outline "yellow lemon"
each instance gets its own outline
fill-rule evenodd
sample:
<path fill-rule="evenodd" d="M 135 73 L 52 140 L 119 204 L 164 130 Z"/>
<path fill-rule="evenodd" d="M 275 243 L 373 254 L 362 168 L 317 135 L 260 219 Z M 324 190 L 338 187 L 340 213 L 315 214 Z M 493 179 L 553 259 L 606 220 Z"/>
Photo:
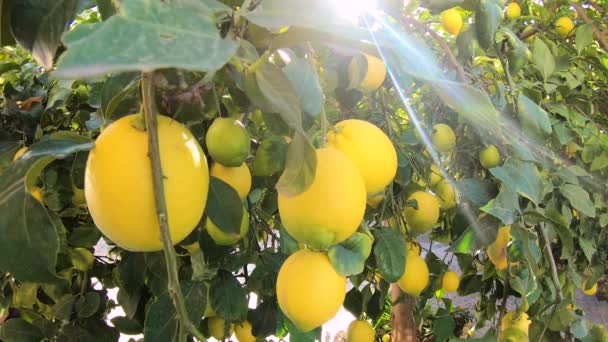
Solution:
<path fill-rule="evenodd" d="M 479 153 L 479 157 L 481 165 L 486 169 L 489 169 L 498 166 L 500 163 L 500 153 L 495 145 L 489 145 L 483 149 Z"/>
<path fill-rule="evenodd" d="M 459 275 L 455 272 L 451 271 L 448 271 L 443 274 L 442 279 L 442 288 L 447 292 L 456 292 L 459 286 L 460 280 L 460 279 Z"/>
<path fill-rule="evenodd" d="M 438 166 L 434 164 L 432 164 L 430 170 L 429 181 L 430 187 L 434 186 L 438 183 L 443 179 L 442 174 Z"/>
<path fill-rule="evenodd" d="M 526 333 L 514 327 L 511 327 L 507 329 L 502 333 L 500 341 L 503 342 L 530 342 L 529 338 L 526 334 Z"/>
<path fill-rule="evenodd" d="M 563 16 L 558 19 L 555 23 L 555 29 L 558 34 L 563 38 L 565 38 L 569 36 L 573 30 L 574 28 L 574 24 L 572 20 L 568 17 L 567 16 Z"/>
<path fill-rule="evenodd" d="M 384 334 L 382 337 L 382 342 L 390 342 L 391 340 L 390 334 L 386 333 L 388 334 Z"/>
<path fill-rule="evenodd" d="M 411 252 L 416 254 L 419 255 L 421 254 L 421 249 L 420 245 L 416 242 L 412 240 L 407 240 L 406 243 L 406 250 L 408 253 Z"/>
<path fill-rule="evenodd" d="M 249 152 L 250 146 L 249 135 L 246 129 L 240 121 L 230 118 L 216 118 L 206 132 L 205 141 L 207 149 L 212 159 L 216 162 L 228 167 L 237 167 L 243 164 Z"/>
<path fill-rule="evenodd" d="M 123 117 L 105 128 L 97 139 L 95 147 L 89 154 L 85 171 L 85 197 L 92 217 L 97 227 L 116 244 L 131 251 L 154 251 L 161 250 L 162 246 L 154 196 L 151 165 L 148 155 L 148 135 L 143 128 L 141 115 L 134 114 Z M 168 222 L 173 243 L 177 243 L 189 235 L 199 222 L 205 207 L 209 183 L 208 167 L 205 156 L 195 137 L 180 123 L 165 116 L 158 116 L 158 124 L 159 146 L 164 180 L 165 199 L 168 210 Z"/>
<path fill-rule="evenodd" d="M 302 249 L 289 256 L 280 269 L 278 274 L 276 288 L 278 303 L 284 314 L 303 332 L 307 332 L 320 326 L 335 316 L 342 305 L 346 294 L 346 278 L 337 273 L 326 254 L 321 252 L 314 252 L 306 249 Z"/>
<path fill-rule="evenodd" d="M 593 284 L 593 286 L 586 290 L 586 282 L 584 282 L 582 288 L 583 293 L 588 296 L 592 296 L 596 294 L 597 290 L 597 283 Z"/>
<path fill-rule="evenodd" d="M 348 326 L 347 333 L 347 339 L 346 337 L 347 342 L 374 342 L 374 330 L 372 326 L 368 321 L 364 320 L 355 320 Z"/>
<path fill-rule="evenodd" d="M 33 197 L 41 203 L 43 203 L 43 194 L 42 189 L 36 186 L 35 186 L 31 188 L 31 192 L 30 192 Z"/>
<path fill-rule="evenodd" d="M 501 321 L 501 328 L 500 326 L 501 336 L 508 328 L 514 328 L 519 330 L 528 336 L 529 327 L 531 322 L 527 313 L 523 312 L 518 314 L 516 311 L 511 311 L 506 313 L 503 317 Z"/>
<path fill-rule="evenodd" d="M 209 175 L 220 179 L 228 184 L 236 190 L 242 200 L 244 200 L 248 194 L 251 188 L 251 183 L 252 183 L 250 171 L 246 163 L 244 163 L 237 167 L 227 167 L 215 162 L 211 168 Z"/>
<path fill-rule="evenodd" d="M 236 337 L 239 342 L 255 342 L 256 340 L 255 336 L 253 336 L 252 331 L 252 326 L 249 321 L 244 321 L 243 323 L 235 325 L 235 333 Z"/>
<path fill-rule="evenodd" d="M 20 158 L 28 149 L 27 147 L 21 147 L 15 154 L 13 158 L 13 162 L 14 161 Z"/>
<path fill-rule="evenodd" d="M 278 205 L 281 220 L 287 231 L 299 242 L 311 245 L 315 248 L 322 249 L 344 241 L 356 231 L 364 215 L 366 204 L 365 184 L 357 167 L 345 154 L 334 148 L 328 147 L 316 150 L 317 163 L 314 181 L 306 191 L 295 196 L 288 196 L 279 192 L 278 199 Z"/>
<path fill-rule="evenodd" d="M 445 124 L 437 124 L 433 126 L 433 132 L 431 138 L 433 145 L 437 151 L 442 152 L 448 152 L 452 151 L 455 145 L 456 139 L 455 134 L 451 127 Z"/>
<path fill-rule="evenodd" d="M 359 88 L 368 92 L 374 91 L 380 87 L 384 81 L 386 76 L 386 66 L 382 60 L 374 56 L 366 54 L 363 54 L 366 60 L 367 64 L 366 72 L 359 85 Z M 357 77 L 360 71 L 360 66 L 357 58 L 353 58 L 349 64 L 348 71 L 349 77 L 352 79 Z"/>
<path fill-rule="evenodd" d="M 506 9 L 506 15 L 508 19 L 516 19 L 520 17 L 521 15 L 521 9 L 519 5 L 517 3 L 513 2 L 509 4 Z"/>
<path fill-rule="evenodd" d="M 329 145 L 341 151 L 352 160 L 359 170 L 363 178 L 368 196 L 373 196 L 383 191 L 386 186 L 391 183 L 395 176 L 397 171 L 397 154 L 394 145 L 386 134 L 378 127 L 364 120 L 349 119 L 337 123 L 332 131 L 328 133 L 327 140 Z"/>
<path fill-rule="evenodd" d="M 454 35 L 458 35 L 463 25 L 463 21 L 459 11 L 454 8 L 446 10 L 441 13 L 441 22 L 444 29 L 448 32 Z"/>
<path fill-rule="evenodd" d="M 211 336 L 217 340 L 221 340 L 227 337 L 231 336 L 234 330 L 234 326 L 231 324 L 228 328 L 228 332 L 226 329 L 226 321 L 222 318 L 217 316 L 213 316 L 208 319 L 208 329 Z"/>
<path fill-rule="evenodd" d="M 249 215 L 246 209 L 243 207 L 243 213 L 241 222 L 238 234 L 234 234 L 226 233 L 223 231 L 211 221 L 209 217 L 207 217 L 205 227 L 208 233 L 217 245 L 227 246 L 232 245 L 236 243 L 242 239 L 246 234 L 248 230 L 249 226 Z"/>
<path fill-rule="evenodd" d="M 495 241 L 491 245 L 487 247 L 487 253 L 490 260 L 494 265 L 497 270 L 501 271 L 506 269 L 508 265 L 507 254 L 506 248 L 509 242 L 511 237 L 510 232 L 510 226 L 502 226 L 499 230 Z"/>
<path fill-rule="evenodd" d="M 459 195 L 459 193 L 452 185 L 448 180 L 441 180 L 436 186 L 434 190 L 440 203 L 440 207 L 447 210 L 452 208 L 456 206 Z"/>
<path fill-rule="evenodd" d="M 416 200 L 417 202 L 418 208 L 410 207 L 404 207 L 404 217 L 409 227 L 414 231 L 418 233 L 423 233 L 429 230 L 438 222 L 439 216 L 439 202 L 435 196 L 427 192 L 419 191 L 409 196 L 407 200 Z"/>
<path fill-rule="evenodd" d="M 413 296 L 419 296 L 427 285 L 429 280 L 429 272 L 428 267 L 424 259 L 416 253 L 408 252 L 404 272 L 400 279 L 398 280 L 398 284 L 402 291 Z"/>

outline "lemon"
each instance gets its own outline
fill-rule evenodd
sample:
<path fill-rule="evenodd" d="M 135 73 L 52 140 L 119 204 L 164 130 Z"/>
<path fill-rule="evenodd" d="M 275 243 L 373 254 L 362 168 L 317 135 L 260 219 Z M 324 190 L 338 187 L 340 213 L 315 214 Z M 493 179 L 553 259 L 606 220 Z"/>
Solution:
<path fill-rule="evenodd" d="M 593 284 L 594 285 L 587 290 L 586 289 L 586 280 L 583 284 L 582 289 L 583 293 L 588 296 L 592 296 L 596 294 L 597 290 L 597 283 Z"/>
<path fill-rule="evenodd" d="M 384 334 L 382 337 L 382 342 L 390 342 L 391 340 L 390 334 L 386 333 L 388 334 Z"/>
<path fill-rule="evenodd" d="M 441 180 L 436 186 L 434 190 L 436 194 L 442 209 L 450 209 L 456 206 L 459 195 L 459 192 L 452 185 L 448 180 Z"/>
<path fill-rule="evenodd" d="M 216 118 L 206 132 L 205 141 L 208 152 L 213 160 L 227 167 L 237 167 L 243 164 L 249 152 L 250 146 L 249 135 L 246 129 L 240 121 L 230 118 Z"/>
<path fill-rule="evenodd" d="M 460 281 L 460 277 L 459 276 L 456 272 L 451 271 L 447 271 L 443 274 L 442 279 L 442 288 L 447 292 L 456 292 L 459 286 Z"/>
<path fill-rule="evenodd" d="M 148 155 L 148 135 L 142 128 L 142 120 L 140 115 L 127 115 L 106 127 L 97 139 L 95 147 L 89 154 L 85 170 L 85 197 L 92 217 L 97 227 L 109 238 L 119 246 L 132 251 L 154 251 L 161 250 L 162 246 L 154 196 L 151 165 Z M 200 220 L 205 207 L 209 183 L 208 167 L 204 153 L 196 140 L 185 126 L 165 116 L 158 116 L 159 147 L 164 181 L 165 200 L 167 205 L 169 229 L 174 243 L 179 242 L 191 233 Z"/>
<path fill-rule="evenodd" d="M 456 138 L 454 132 L 451 127 L 445 124 L 437 124 L 433 126 L 433 132 L 431 138 L 433 145 L 437 151 L 442 152 L 449 152 L 453 150 L 455 143 Z"/>
<path fill-rule="evenodd" d="M 507 329 L 503 332 L 503 333 L 500 340 L 502 342 L 530 342 L 529 338 L 526 334 L 526 333 L 516 328 L 512 327 L 511 327 Z"/>
<path fill-rule="evenodd" d="M 380 87 L 384 81 L 386 76 L 386 66 L 382 60 L 374 56 L 366 54 L 363 54 L 367 63 L 366 73 L 359 84 L 359 89 L 369 92 L 374 91 Z M 360 68 L 357 58 L 353 58 L 349 64 L 348 73 L 351 80 L 359 73 Z"/>
<path fill-rule="evenodd" d="M 513 2 L 509 4 L 506 9 L 506 15 L 508 19 L 516 19 L 520 17 L 521 15 L 521 10 L 520 6 L 516 3 Z"/>
<path fill-rule="evenodd" d="M 407 240 L 406 243 L 406 250 L 407 252 L 411 252 L 416 254 L 419 255 L 421 254 L 421 250 L 420 245 L 416 242 L 415 241 Z"/>
<path fill-rule="evenodd" d="M 577 153 L 578 147 L 578 145 L 574 142 L 572 141 L 568 143 L 566 147 L 566 154 L 569 159 L 575 158 Z"/>
<path fill-rule="evenodd" d="M 446 10 L 441 13 L 441 22 L 444 29 L 448 32 L 454 35 L 458 35 L 462 27 L 463 23 L 462 17 L 459 12 L 454 8 Z"/>
<path fill-rule="evenodd" d="M 409 196 L 407 200 L 416 200 L 419 208 L 407 207 L 404 208 L 404 217 L 409 227 L 414 231 L 418 233 L 423 233 L 429 230 L 438 222 L 439 216 L 439 202 L 435 196 L 427 192 L 419 191 Z"/>
<path fill-rule="evenodd" d="M 36 186 L 32 187 L 30 192 L 33 197 L 41 203 L 45 203 L 43 201 L 43 194 L 42 189 Z"/>
<path fill-rule="evenodd" d="M 252 183 L 250 171 L 246 163 L 244 163 L 237 167 L 227 167 L 215 162 L 211 168 L 209 175 L 220 179 L 228 184 L 236 190 L 242 200 L 244 200 L 248 194 L 251 188 L 251 183 Z"/>
<path fill-rule="evenodd" d="M 343 241 L 355 232 L 363 218 L 366 205 L 365 185 L 362 177 L 355 164 L 344 154 L 335 148 L 329 147 L 316 150 L 317 163 L 315 179 L 307 190 L 295 196 L 289 196 L 279 193 L 278 198 L 278 206 L 281 220 L 288 233 L 300 243 L 308 244 L 318 249 L 326 248 Z"/>
<path fill-rule="evenodd" d="M 479 157 L 481 165 L 486 169 L 489 169 L 498 166 L 500 163 L 500 153 L 495 145 L 489 145 L 483 149 L 479 153 Z"/>
<path fill-rule="evenodd" d="M 289 256 L 280 268 L 277 279 L 276 288 L 278 303 L 284 314 L 304 333 L 314 329 L 334 317 L 341 307 L 346 295 L 346 278 L 337 273 L 325 253 L 302 249 Z"/>
<path fill-rule="evenodd" d="M 374 342 L 374 330 L 372 326 L 368 321 L 364 320 L 355 320 L 348 326 L 347 333 L 347 339 L 346 337 L 347 342 Z"/>
<path fill-rule="evenodd" d="M 429 181 L 430 187 L 434 186 L 438 183 L 443 179 L 442 174 L 438 166 L 434 164 L 432 164 L 430 170 Z"/>
<path fill-rule="evenodd" d="M 501 321 L 501 328 L 500 326 L 501 335 L 503 335 L 506 330 L 510 328 L 514 328 L 522 332 L 528 337 L 529 327 L 531 322 L 527 313 L 523 312 L 518 314 L 516 311 L 511 311 L 506 313 L 503 317 Z"/>
<path fill-rule="evenodd" d="M 14 161 L 20 158 L 28 149 L 27 147 L 21 147 L 15 154 L 13 158 L 13 162 Z"/>
<path fill-rule="evenodd" d="M 252 331 L 252 326 L 249 321 L 244 321 L 244 322 L 240 324 L 236 324 L 234 329 L 236 337 L 239 342 L 255 342 L 256 340 L 255 336 L 253 336 Z"/>
<path fill-rule="evenodd" d="M 429 280 L 429 272 L 428 267 L 424 259 L 416 253 L 408 252 L 404 272 L 400 279 L 398 280 L 398 284 L 402 291 L 416 297 L 426 288 Z"/>
<path fill-rule="evenodd" d="M 221 340 L 227 337 L 231 336 L 234 330 L 234 326 L 231 324 L 226 332 L 226 321 L 222 318 L 217 316 L 213 316 L 208 319 L 208 330 L 211 336 L 217 340 Z"/>
<path fill-rule="evenodd" d="M 245 236 L 248 230 L 249 226 L 249 215 L 246 209 L 244 208 L 241 222 L 238 234 L 227 233 L 223 231 L 211 221 L 209 217 L 207 217 L 205 227 L 208 233 L 213 240 L 217 245 L 227 246 L 235 244 Z"/>
<path fill-rule="evenodd" d="M 86 204 L 86 200 L 84 190 L 79 188 L 73 184 L 72 187 L 73 192 L 72 199 L 72 204 L 76 206 L 81 206 Z"/>
<path fill-rule="evenodd" d="M 397 154 L 394 145 L 386 134 L 378 127 L 364 120 L 350 119 L 339 122 L 336 124 L 333 131 L 329 132 L 327 137 L 328 145 L 334 147 L 342 152 L 352 160 L 359 170 L 363 178 L 368 196 L 371 197 L 383 191 L 386 186 L 391 183 L 395 176 L 397 171 Z"/>
<path fill-rule="evenodd" d="M 510 226 L 502 226 L 499 230 L 495 241 L 491 245 L 487 247 L 487 253 L 490 260 L 494 265 L 497 270 L 501 271 L 506 269 L 508 265 L 507 254 L 506 248 L 510 240 Z"/>
<path fill-rule="evenodd" d="M 574 28 L 574 24 L 572 20 L 568 17 L 567 16 L 563 16 L 558 19 L 555 23 L 555 29 L 558 34 L 563 38 L 565 38 L 569 36 L 573 30 Z"/>

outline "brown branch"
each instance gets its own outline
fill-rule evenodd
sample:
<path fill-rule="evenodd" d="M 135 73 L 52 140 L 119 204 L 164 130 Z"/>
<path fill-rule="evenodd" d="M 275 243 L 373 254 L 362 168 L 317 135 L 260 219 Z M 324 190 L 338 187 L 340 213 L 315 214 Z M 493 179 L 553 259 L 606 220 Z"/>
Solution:
<path fill-rule="evenodd" d="M 532 29 L 523 32 L 519 35 L 519 39 L 522 40 L 524 40 L 534 35 L 539 32 L 538 28 L 534 27 L 530 28 Z"/>
<path fill-rule="evenodd" d="M 595 38 L 598 43 L 604 50 L 608 51 L 608 42 L 606 39 L 605 32 L 601 31 L 595 26 L 593 22 L 587 15 L 583 7 L 576 3 L 571 2 L 571 6 L 573 6 L 578 14 L 582 19 L 585 23 L 591 25 Z"/>
<path fill-rule="evenodd" d="M 433 30 L 429 27 L 423 23 L 412 17 L 408 16 L 404 16 L 402 19 L 402 23 L 405 25 L 409 24 L 421 31 L 428 33 L 441 47 L 445 52 L 449 61 L 452 66 L 456 68 L 460 81 L 467 84 L 467 81 L 464 70 L 462 66 L 455 57 L 446 41 Z"/>

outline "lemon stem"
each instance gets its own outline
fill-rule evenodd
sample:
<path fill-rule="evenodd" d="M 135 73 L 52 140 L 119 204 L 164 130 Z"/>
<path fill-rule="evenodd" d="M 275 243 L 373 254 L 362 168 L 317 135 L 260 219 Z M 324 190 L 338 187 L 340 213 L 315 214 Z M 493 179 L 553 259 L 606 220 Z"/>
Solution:
<path fill-rule="evenodd" d="M 168 276 L 168 291 L 172 299 L 176 312 L 176 316 L 180 323 L 180 332 L 184 330 L 189 332 L 199 340 L 205 340 L 204 336 L 198 330 L 190 320 L 188 315 L 180 285 L 177 269 L 176 255 L 171 238 L 168 223 L 167 207 L 164 193 L 163 178 L 159 147 L 159 141 L 157 127 L 157 113 L 153 104 L 153 72 L 144 72 L 141 79 L 143 110 L 146 128 L 148 134 L 149 156 L 151 163 L 153 179 L 154 197 L 156 209 L 160 230 Z M 186 341 L 186 334 L 180 333 L 180 341 Z"/>

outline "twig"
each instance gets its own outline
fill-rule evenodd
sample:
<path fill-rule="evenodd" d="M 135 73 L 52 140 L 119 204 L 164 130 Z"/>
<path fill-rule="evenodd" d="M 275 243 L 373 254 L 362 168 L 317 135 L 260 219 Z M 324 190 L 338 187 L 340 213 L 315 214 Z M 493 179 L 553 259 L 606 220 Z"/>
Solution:
<path fill-rule="evenodd" d="M 153 72 L 147 72 L 142 74 L 141 80 L 143 108 L 146 130 L 148 134 L 149 155 L 152 169 L 155 203 L 167 269 L 168 275 L 168 291 L 173 301 L 176 312 L 176 317 L 184 328 L 199 340 L 205 340 L 205 338 L 190 320 L 185 304 L 184 298 L 181 290 L 177 268 L 176 256 L 171 238 L 168 224 L 167 207 L 164 193 L 163 178 L 159 147 L 159 140 L 157 126 L 157 114 L 153 104 Z"/>
<path fill-rule="evenodd" d="M 559 302 L 563 301 L 563 294 L 561 288 L 557 271 L 557 267 L 555 263 L 554 257 L 550 246 L 550 242 L 546 233 L 544 229 L 544 223 L 541 222 L 537 228 L 539 233 L 542 237 L 544 241 L 544 249 L 549 260 L 553 282 L 556 288 L 558 298 Z"/>
<path fill-rule="evenodd" d="M 467 81 L 464 70 L 462 66 L 455 57 L 446 41 L 433 30 L 429 27 L 423 23 L 412 17 L 408 16 L 404 16 L 402 20 L 402 24 L 410 24 L 418 29 L 427 33 L 438 43 L 445 52 L 447 56 L 449 61 L 452 66 L 456 68 L 460 82 L 467 83 Z"/>
<path fill-rule="evenodd" d="M 597 28 L 594 24 L 592 20 L 588 17 L 584 9 L 577 3 L 571 2 L 571 6 L 573 6 L 578 14 L 582 19 L 585 23 L 591 25 L 596 40 L 599 44 L 604 50 L 608 51 L 608 41 L 606 40 L 605 33 Z"/>
<path fill-rule="evenodd" d="M 532 27 L 532 28 L 528 30 L 521 33 L 518 38 L 521 40 L 524 40 L 534 35 L 539 32 L 539 29 L 536 27 Z"/>

